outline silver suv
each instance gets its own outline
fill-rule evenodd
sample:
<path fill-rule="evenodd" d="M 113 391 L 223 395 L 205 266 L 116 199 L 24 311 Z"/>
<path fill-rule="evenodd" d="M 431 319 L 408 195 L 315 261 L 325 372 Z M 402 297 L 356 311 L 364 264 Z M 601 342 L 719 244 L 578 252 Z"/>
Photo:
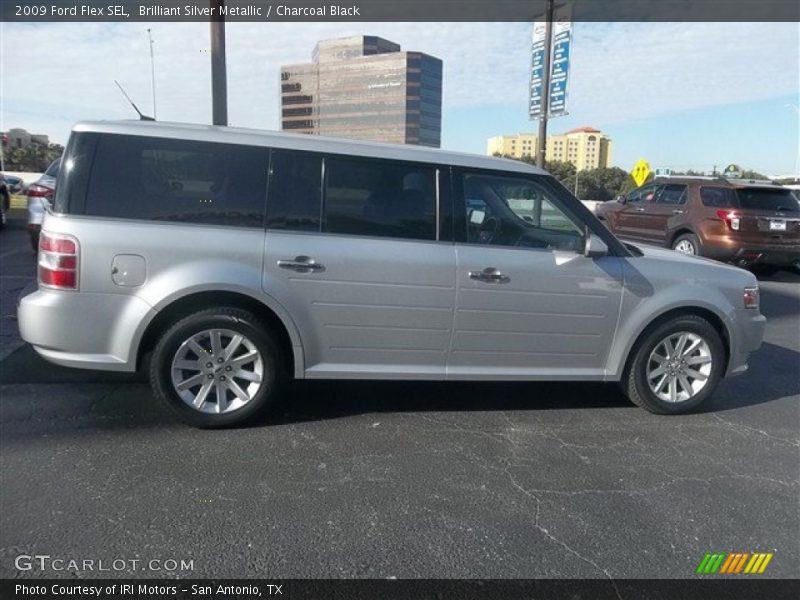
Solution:
<path fill-rule="evenodd" d="M 520 162 L 417 148 L 226 128 L 143 122 L 106 122 L 77 124 L 70 139 L 58 181 L 53 209 L 44 219 L 38 255 L 38 290 L 21 298 L 18 312 L 21 334 L 46 360 L 73 367 L 127 371 L 148 367 L 153 390 L 186 422 L 206 428 L 242 423 L 271 405 L 285 379 L 574 380 L 619 382 L 630 400 L 655 413 L 679 413 L 696 407 L 710 396 L 722 376 L 746 371 L 748 354 L 760 346 L 766 321 L 759 311 L 757 280 L 747 271 L 661 249 L 623 245 L 550 174 Z"/>

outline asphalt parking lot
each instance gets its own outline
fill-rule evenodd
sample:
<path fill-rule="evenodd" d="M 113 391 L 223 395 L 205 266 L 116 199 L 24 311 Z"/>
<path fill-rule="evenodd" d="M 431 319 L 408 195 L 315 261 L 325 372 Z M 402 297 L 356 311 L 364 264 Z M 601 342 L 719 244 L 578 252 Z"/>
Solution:
<path fill-rule="evenodd" d="M 769 318 L 765 346 L 752 357 L 749 374 L 725 381 L 703 413 L 673 417 L 657 417 L 631 405 L 612 384 L 295 383 L 274 419 L 242 430 L 198 431 L 179 424 L 151 397 L 145 381 L 131 376 L 67 370 L 45 363 L 18 339 L 14 314 L 17 295 L 33 276 L 35 260 L 20 222 L 13 221 L 0 237 L 0 577 L 37 576 L 98 577 L 110 573 L 17 571 L 13 562 L 19 554 L 42 554 L 68 559 L 193 560 L 191 573 L 127 568 L 119 574 L 143 577 L 430 577 L 485 578 L 552 577 L 612 578 L 691 577 L 706 552 L 775 552 L 764 577 L 798 577 L 800 568 L 800 277 L 786 273 L 762 281 L 762 310 Z"/>

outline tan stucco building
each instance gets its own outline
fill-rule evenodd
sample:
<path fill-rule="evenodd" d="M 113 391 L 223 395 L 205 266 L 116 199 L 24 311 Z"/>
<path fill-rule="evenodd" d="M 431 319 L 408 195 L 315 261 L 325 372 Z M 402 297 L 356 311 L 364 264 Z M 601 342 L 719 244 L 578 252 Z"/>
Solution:
<path fill-rule="evenodd" d="M 560 161 L 569 162 L 575 165 L 578 171 L 588 170 L 600 167 L 609 167 L 611 161 L 612 141 L 609 136 L 597 129 L 590 127 L 580 127 L 559 135 L 548 136 L 545 157 L 546 161 Z M 501 155 L 520 159 L 529 157 L 535 159 L 538 141 L 538 135 L 531 133 L 521 133 L 514 136 L 497 136 L 490 138 L 487 143 L 487 155 Z"/>

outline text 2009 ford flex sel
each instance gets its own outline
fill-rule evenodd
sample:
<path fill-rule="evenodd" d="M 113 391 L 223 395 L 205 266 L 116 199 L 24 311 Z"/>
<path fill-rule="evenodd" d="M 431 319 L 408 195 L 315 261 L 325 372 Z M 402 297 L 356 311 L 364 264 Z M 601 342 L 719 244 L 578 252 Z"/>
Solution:
<path fill-rule="evenodd" d="M 287 378 L 618 381 L 631 401 L 655 413 L 679 413 L 696 407 L 711 395 L 721 377 L 746 371 L 748 354 L 760 346 L 765 326 L 755 277 L 743 270 L 667 250 L 623 245 L 550 175 L 525 163 L 425 149 L 226 128 L 143 122 L 80 123 L 73 130 L 59 175 L 53 209 L 44 219 L 38 255 L 38 290 L 20 298 L 20 334 L 46 359 L 65 366 L 128 372 L 149 364 L 152 388 L 184 421 L 207 428 L 241 423 L 269 406 Z"/>

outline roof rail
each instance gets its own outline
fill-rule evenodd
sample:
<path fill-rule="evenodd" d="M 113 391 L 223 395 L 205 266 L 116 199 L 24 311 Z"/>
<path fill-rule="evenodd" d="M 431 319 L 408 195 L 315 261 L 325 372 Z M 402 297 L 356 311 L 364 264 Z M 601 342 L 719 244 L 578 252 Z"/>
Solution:
<path fill-rule="evenodd" d="M 654 178 L 657 179 L 668 179 L 672 178 L 679 179 L 686 179 L 709 180 L 718 180 L 722 178 L 719 176 L 691 175 L 668 174 L 670 175 L 659 175 Z"/>

